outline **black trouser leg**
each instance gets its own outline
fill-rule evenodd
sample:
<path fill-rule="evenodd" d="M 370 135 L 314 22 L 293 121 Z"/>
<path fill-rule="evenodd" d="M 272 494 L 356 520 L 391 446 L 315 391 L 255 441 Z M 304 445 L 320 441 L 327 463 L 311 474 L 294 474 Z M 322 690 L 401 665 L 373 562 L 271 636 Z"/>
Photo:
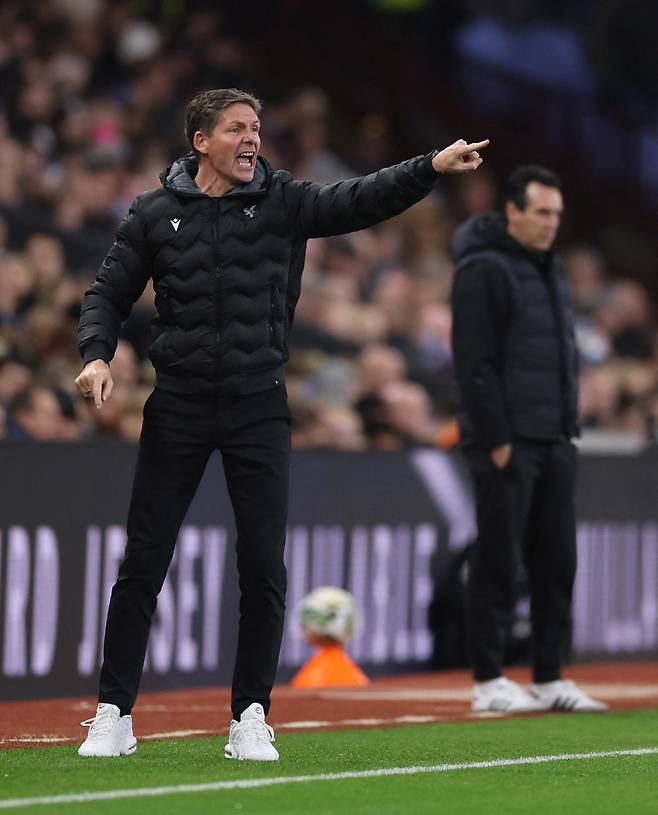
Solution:
<path fill-rule="evenodd" d="M 139 687 L 151 624 L 156 602 L 170 563 L 178 533 L 214 446 L 214 412 L 209 401 L 155 390 L 147 402 L 128 517 L 126 550 L 111 597 L 105 631 L 104 660 L 100 676 L 99 701 L 114 703 L 126 712 L 132 709 Z"/>
<path fill-rule="evenodd" d="M 285 390 L 278 388 L 271 391 L 243 398 L 230 406 L 225 437 L 220 443 L 228 489 L 235 515 L 237 534 L 237 559 L 240 587 L 240 616 L 237 651 L 232 690 L 232 711 L 235 719 L 253 702 L 260 702 L 267 714 L 270 706 L 270 695 L 275 676 L 283 632 L 287 578 L 284 560 L 285 533 L 287 517 L 290 449 L 290 417 Z"/>
<path fill-rule="evenodd" d="M 474 483 L 478 536 L 474 544 L 470 562 L 468 590 L 468 604 L 472 666 L 475 680 L 481 682 L 501 676 L 505 644 L 512 612 L 515 603 L 521 563 L 522 539 L 530 504 L 537 465 L 535 457 L 519 444 L 514 447 L 512 461 L 501 471 L 492 462 L 488 452 L 483 449 L 466 450 L 465 455 Z"/>
<path fill-rule="evenodd" d="M 566 440 L 546 447 L 540 476 L 536 484 L 526 538 L 526 560 L 530 579 L 531 613 L 533 637 L 533 673 L 535 682 L 545 682 L 560 679 L 560 669 L 570 645 L 572 592 L 576 569 L 575 511 L 574 503 L 577 455 L 575 446 Z"/>

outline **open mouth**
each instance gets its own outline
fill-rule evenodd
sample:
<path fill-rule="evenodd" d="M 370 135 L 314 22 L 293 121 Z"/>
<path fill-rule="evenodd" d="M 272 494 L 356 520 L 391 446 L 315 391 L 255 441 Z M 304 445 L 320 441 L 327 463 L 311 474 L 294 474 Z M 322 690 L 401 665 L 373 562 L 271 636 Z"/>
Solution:
<path fill-rule="evenodd" d="M 238 155 L 236 160 L 239 166 L 243 168 L 250 168 L 254 166 L 256 157 L 255 151 L 243 151 Z"/>

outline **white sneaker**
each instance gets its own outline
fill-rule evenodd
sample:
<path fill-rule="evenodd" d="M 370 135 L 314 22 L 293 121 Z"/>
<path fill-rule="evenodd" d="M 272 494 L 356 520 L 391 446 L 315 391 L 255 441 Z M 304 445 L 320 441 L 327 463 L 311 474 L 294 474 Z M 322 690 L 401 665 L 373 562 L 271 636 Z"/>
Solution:
<path fill-rule="evenodd" d="M 517 713 L 536 712 L 544 710 L 543 706 L 517 683 L 502 676 L 495 679 L 480 683 L 476 683 L 472 701 L 472 711 L 477 712 L 490 712 Z"/>
<path fill-rule="evenodd" d="M 258 703 L 253 703 L 241 714 L 240 721 L 232 720 L 230 726 L 228 742 L 225 747 L 224 756 L 229 759 L 264 761 L 275 761 L 279 759 L 279 755 L 272 743 L 275 739 L 273 728 L 266 723 L 263 707 Z"/>
<path fill-rule="evenodd" d="M 556 680 L 549 682 L 532 684 L 530 689 L 533 696 L 543 706 L 544 710 L 554 710 L 580 712 L 606 712 L 610 707 L 605 703 L 594 699 L 583 691 L 571 680 Z"/>
<path fill-rule="evenodd" d="M 130 715 L 121 716 L 119 707 L 109 703 L 98 703 L 96 717 L 81 722 L 81 726 L 90 727 L 87 737 L 77 752 L 81 756 L 117 757 L 123 755 L 129 755 L 135 752 L 137 741 L 132 732 L 132 719 Z"/>

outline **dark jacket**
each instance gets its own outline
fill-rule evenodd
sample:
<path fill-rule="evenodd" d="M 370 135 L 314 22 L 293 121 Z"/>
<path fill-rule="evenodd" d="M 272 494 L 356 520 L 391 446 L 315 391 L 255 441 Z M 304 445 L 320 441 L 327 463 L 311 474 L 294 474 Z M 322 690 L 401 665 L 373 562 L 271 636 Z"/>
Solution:
<path fill-rule="evenodd" d="M 452 249 L 456 268 L 452 296 L 453 320 L 453 353 L 459 393 L 459 422 L 463 444 L 476 444 L 491 449 L 518 438 L 550 441 L 577 434 L 577 358 L 568 288 L 562 264 L 552 252 L 529 252 L 507 234 L 504 216 L 493 213 L 473 217 L 457 230 Z"/>
<path fill-rule="evenodd" d="M 325 186 L 296 180 L 286 171 L 273 172 L 267 162 L 259 157 L 253 181 L 237 187 L 218 199 L 202 193 L 193 181 L 199 166 L 192 153 L 176 161 L 161 177 L 162 187 L 139 195 L 118 229 L 117 236 L 83 302 L 78 332 L 80 350 L 84 360 L 112 360 L 122 323 L 152 276 L 157 314 L 153 324 L 153 340 L 149 355 L 156 369 L 158 387 L 179 392 L 246 394 L 273 387 L 283 381 L 283 364 L 288 358 L 287 339 L 299 295 L 307 239 L 360 230 L 401 212 L 428 194 L 437 178 L 429 156 L 418 157 L 364 177 Z"/>

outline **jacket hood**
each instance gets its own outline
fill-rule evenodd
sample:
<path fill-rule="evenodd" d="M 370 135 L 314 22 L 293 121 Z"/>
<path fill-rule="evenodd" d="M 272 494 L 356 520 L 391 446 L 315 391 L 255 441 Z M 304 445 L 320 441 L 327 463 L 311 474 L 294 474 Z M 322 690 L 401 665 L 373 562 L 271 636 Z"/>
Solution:
<path fill-rule="evenodd" d="M 508 236 L 506 229 L 506 220 L 503 214 L 496 212 L 488 212 L 471 217 L 456 230 L 451 246 L 451 253 L 453 261 L 456 265 L 469 255 L 479 251 L 503 248 L 509 248 L 516 243 Z"/>
<path fill-rule="evenodd" d="M 163 187 L 178 195 L 189 196 L 206 196 L 198 187 L 194 180 L 198 171 L 198 158 L 191 152 L 175 160 L 172 165 L 163 171 L 159 176 Z M 264 194 L 269 187 L 272 174 L 272 169 L 267 160 L 258 155 L 254 175 L 251 182 L 235 186 L 227 195 L 255 195 Z"/>

